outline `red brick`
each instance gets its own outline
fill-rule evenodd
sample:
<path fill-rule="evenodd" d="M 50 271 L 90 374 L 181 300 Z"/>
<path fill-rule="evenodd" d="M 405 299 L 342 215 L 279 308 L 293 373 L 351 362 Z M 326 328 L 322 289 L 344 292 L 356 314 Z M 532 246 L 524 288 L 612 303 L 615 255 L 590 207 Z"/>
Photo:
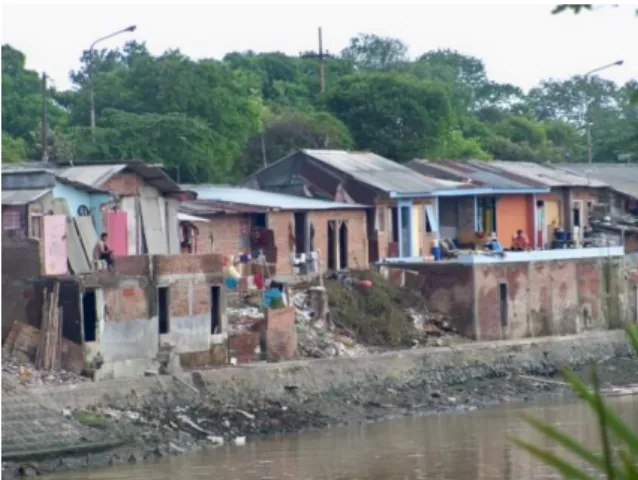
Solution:
<path fill-rule="evenodd" d="M 193 315 L 198 315 L 209 314 L 211 311 L 211 286 L 209 283 L 201 281 L 195 281 L 193 288 Z"/>
<path fill-rule="evenodd" d="M 269 360 L 282 360 L 294 358 L 296 354 L 295 321 L 295 307 L 285 307 L 277 309 L 268 309 L 266 312 L 266 336 L 267 354 Z"/>
<path fill-rule="evenodd" d="M 124 321 L 147 318 L 149 317 L 148 301 L 145 291 L 138 287 L 127 287 L 128 294 L 123 296 L 120 290 L 119 311 L 116 317 L 116 321 Z"/>
<path fill-rule="evenodd" d="M 115 193 L 121 196 L 135 196 L 139 195 L 141 189 L 145 184 L 144 180 L 135 173 L 123 171 L 114 175 L 110 179 L 103 183 L 100 187 Z"/>
<path fill-rule="evenodd" d="M 254 332 L 243 332 L 241 333 L 231 335 L 228 340 L 229 350 L 229 356 L 237 358 L 238 363 L 245 363 L 257 361 L 256 349 L 259 344 L 259 334 Z"/>
<path fill-rule="evenodd" d="M 214 254 L 192 255 L 183 254 L 185 255 L 157 255 L 153 256 L 154 267 L 153 270 L 156 276 L 178 274 L 216 274 L 221 277 L 223 269 L 222 262 L 222 256 Z"/>
<path fill-rule="evenodd" d="M 169 304 L 170 316 L 175 317 L 184 317 L 190 315 L 190 280 L 180 280 L 170 285 L 169 290 L 169 299 L 168 297 Z"/>

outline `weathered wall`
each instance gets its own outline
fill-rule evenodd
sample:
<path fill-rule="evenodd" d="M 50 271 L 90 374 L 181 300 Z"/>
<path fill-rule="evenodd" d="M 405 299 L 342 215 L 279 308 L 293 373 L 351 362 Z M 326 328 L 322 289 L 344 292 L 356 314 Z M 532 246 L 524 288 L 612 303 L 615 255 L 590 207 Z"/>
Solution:
<path fill-rule="evenodd" d="M 197 373 L 204 387 L 214 392 L 217 398 L 228 402 L 258 400 L 291 401 L 290 385 L 305 396 L 331 392 L 340 389 L 349 389 L 361 393 L 360 386 L 366 386 L 365 391 L 370 391 L 371 381 L 386 386 L 391 383 L 405 385 L 414 382 L 433 388 L 442 385 L 457 385 L 470 379 L 517 374 L 533 373 L 553 367 L 580 366 L 595 361 L 629 355 L 630 348 L 623 331 L 603 331 L 571 336 L 504 341 L 496 343 L 489 342 L 471 343 L 453 347 L 419 348 L 371 356 L 313 360 L 304 360 L 262 365 L 249 368 L 227 368 L 201 371 Z M 108 394 L 111 401 L 128 396 L 134 390 L 138 396 L 155 395 L 166 387 L 167 379 L 159 381 L 157 377 L 144 377 L 132 381 L 115 380 L 97 383 L 32 389 L 31 395 L 45 400 L 57 408 L 82 408 L 103 401 Z M 183 374 L 181 380 L 192 382 L 191 374 Z"/>
<path fill-rule="evenodd" d="M 104 304 L 103 321 L 100 326 L 97 341 L 87 343 L 87 356 L 89 361 L 99 352 L 104 360 L 104 366 L 99 370 L 98 379 L 140 375 L 146 369 L 151 367 L 158 353 L 160 344 L 166 342 L 173 344 L 178 354 L 209 353 L 216 341 L 211 331 L 211 311 L 212 303 L 210 288 L 214 285 L 221 289 L 219 311 L 222 332 L 226 331 L 226 323 L 224 303 L 222 264 L 220 255 L 159 255 L 150 257 L 144 256 L 120 257 L 116 259 L 114 272 L 101 272 L 84 280 L 84 288 L 94 288 L 103 290 Z M 160 336 L 158 311 L 158 287 L 168 287 L 169 313 L 169 332 Z"/>
<path fill-rule="evenodd" d="M 39 276 L 42 271 L 42 264 L 40 246 L 40 241 L 33 239 L 14 240 L 7 238 L 3 238 L 2 245 L 2 340 L 5 340 L 15 321 L 32 324 L 34 320 L 28 320 L 32 317 L 33 309 L 29 306 L 33 296 L 33 291 L 30 287 L 30 280 Z"/>
<path fill-rule="evenodd" d="M 410 269 L 418 272 L 419 276 L 405 275 L 405 288 L 417 289 L 423 292 L 424 297 L 430 310 L 449 314 L 454 327 L 463 335 L 472 338 L 476 336 L 474 320 L 474 301 L 475 297 L 472 268 L 467 266 L 453 263 L 442 263 L 435 262 L 417 266 L 411 266 Z"/>
<path fill-rule="evenodd" d="M 561 335 L 577 333 L 587 329 L 615 328 L 621 326 L 627 319 L 619 259 L 598 258 L 555 261 L 544 261 L 475 265 L 476 315 L 480 339 L 489 340 L 546 335 Z M 507 286 L 507 321 L 501 321 L 499 290 L 501 283 Z"/>

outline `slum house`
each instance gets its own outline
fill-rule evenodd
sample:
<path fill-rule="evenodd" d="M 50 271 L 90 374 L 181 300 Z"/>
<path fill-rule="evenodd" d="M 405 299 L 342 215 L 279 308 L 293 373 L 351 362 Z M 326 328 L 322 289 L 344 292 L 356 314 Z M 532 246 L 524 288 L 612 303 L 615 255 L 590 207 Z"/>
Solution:
<path fill-rule="evenodd" d="M 416 159 L 409 162 L 406 166 L 423 175 L 470 184 L 475 188 L 471 194 L 441 197 L 438 201 L 441 236 L 455 240 L 460 246 L 470 246 L 481 245 L 495 232 L 501 244 L 506 248 L 511 245 L 512 238 L 520 228 L 530 237 L 533 246 L 537 249 L 541 245 L 534 241 L 532 233 L 536 230 L 536 218 L 534 210 L 536 196 L 550 191 L 547 187 L 536 182 L 525 181 L 498 170 L 483 162 L 461 162 L 448 160 L 437 162 L 432 162 L 421 159 Z"/>
<path fill-rule="evenodd" d="M 260 189 L 369 205 L 366 218 L 366 231 L 370 264 L 386 257 L 411 258 L 428 256 L 434 241 L 439 235 L 438 198 L 471 195 L 475 187 L 466 183 L 437 179 L 415 174 L 410 168 L 370 152 L 351 152 L 332 150 L 312 150 L 304 149 L 296 152 L 266 167 L 244 180 L 245 185 Z"/>
<path fill-rule="evenodd" d="M 464 336 L 482 341 L 556 335 L 576 334 L 586 330 L 621 328 L 624 323 L 636 321 L 637 287 L 626 279 L 623 263 L 624 247 L 617 246 L 604 248 L 580 248 L 510 252 L 499 255 L 464 253 L 455 259 L 438 262 L 391 264 L 381 267 L 392 279 L 400 284 L 422 292 L 430 310 L 448 315 L 453 326 Z"/>
<path fill-rule="evenodd" d="M 598 189 L 598 204 L 596 209 L 590 216 L 590 222 L 597 233 L 601 233 L 612 242 L 624 244 L 626 253 L 638 253 L 638 165 L 632 164 L 598 163 L 593 165 L 585 164 L 561 164 L 555 167 L 563 172 L 580 175 L 590 181 L 601 181 L 606 183 L 606 187 Z"/>
<path fill-rule="evenodd" d="M 76 210 L 79 216 L 73 216 L 66 200 L 73 200 L 66 191 L 63 199 L 51 198 L 52 210 L 45 210 L 43 225 L 45 241 L 27 238 L 11 243 L 3 242 L 3 258 L 14 258 L 22 261 L 3 262 L 3 278 L 12 278 L 12 283 L 3 292 L 13 303 L 4 303 L 3 318 L 37 328 L 42 326 L 43 291 L 58 283 L 60 287 L 57 303 L 61 310 L 64 337 L 73 344 L 67 350 L 73 352 L 66 365 L 100 365 L 95 378 L 109 378 L 138 374 L 168 356 L 177 358 L 187 366 L 209 364 L 224 353 L 225 317 L 221 257 L 213 255 L 128 255 L 116 252 L 114 269 L 97 271 L 91 266 L 87 251 L 75 247 L 93 242 L 84 242 L 79 219 L 93 219 L 84 208 Z M 168 227 L 162 233 L 160 206 L 167 193 L 178 198 L 185 193 L 169 178 L 153 170 L 159 167 L 135 165 L 134 170 L 116 167 L 106 173 L 81 178 L 86 182 L 106 186 L 132 199 L 134 211 L 142 220 L 132 232 L 143 237 L 136 245 L 148 250 L 146 246 L 162 243 L 161 249 L 168 249 L 170 240 Z M 96 242 L 98 229 L 106 229 L 116 237 L 113 222 L 101 222 L 96 214 L 98 221 L 89 223 Z M 64 184 L 75 182 L 73 172 L 56 170 L 56 177 Z M 147 194 L 152 185 L 145 184 L 144 178 L 156 183 L 157 197 Z M 82 257 L 89 265 L 86 271 L 76 271 Z M 177 237 L 177 212 L 171 235 Z M 145 228 L 155 220 L 161 227 Z M 100 204 L 89 200 L 87 206 Z"/>
<path fill-rule="evenodd" d="M 568 233 L 576 245 L 582 245 L 585 240 L 585 233 L 593 212 L 600 200 L 601 193 L 607 189 L 607 184 L 599 179 L 589 178 L 547 165 L 528 162 L 517 162 L 493 161 L 488 163 L 505 172 L 528 181 L 547 186 L 551 190 L 547 193 L 536 195 L 535 204 L 536 225 L 534 237 L 538 245 L 549 249 L 554 239 L 554 232 L 558 229 Z"/>
<path fill-rule="evenodd" d="M 596 182 L 603 183 L 603 188 L 598 190 L 599 202 L 607 206 L 607 214 L 614 216 L 626 214 L 638 215 L 638 165 L 629 163 L 597 163 L 593 164 L 581 163 L 572 163 L 570 164 L 557 164 L 556 168 L 566 172 L 584 177 L 589 182 Z"/>
<path fill-rule="evenodd" d="M 111 215 L 105 223 L 96 225 L 97 234 L 108 230 L 110 240 L 116 253 L 122 255 L 147 254 L 178 254 L 180 251 L 176 228 L 177 223 L 177 212 L 179 203 L 189 196 L 166 173 L 161 167 L 140 162 L 77 166 L 62 168 L 56 172 L 60 177 L 111 191 L 118 196 L 117 215 Z"/>
<path fill-rule="evenodd" d="M 215 185 L 182 185 L 197 194 L 197 200 L 182 203 L 180 233 L 184 247 L 192 253 L 218 253 L 228 257 L 249 254 L 256 258 L 263 253 L 269 266 L 271 275 L 288 279 L 295 271 L 301 257 L 308 259 L 316 257 L 322 270 L 339 270 L 347 268 L 367 268 L 369 264 L 366 239 L 366 206 L 357 204 L 314 199 L 231 186 Z"/>
<path fill-rule="evenodd" d="M 33 275 L 63 275 L 67 273 L 67 251 L 75 249 L 82 251 L 75 229 L 67 229 L 67 218 L 63 211 L 56 214 L 59 200 L 65 198 L 79 199 L 85 207 L 79 211 L 79 216 L 88 216 L 89 223 L 93 221 L 90 213 L 95 212 L 97 221 L 101 221 L 101 205 L 110 203 L 112 196 L 109 192 L 56 176 L 51 171 L 39 168 L 3 168 L 2 179 L 3 265 L 3 312 L 12 312 L 14 303 L 21 303 L 23 299 L 12 294 L 11 284 Z M 5 339 L 12 327 L 13 319 L 11 314 L 3 315 L 2 328 L 2 338 Z M 82 253 L 83 257 L 84 272 L 89 272 L 89 262 Z"/>

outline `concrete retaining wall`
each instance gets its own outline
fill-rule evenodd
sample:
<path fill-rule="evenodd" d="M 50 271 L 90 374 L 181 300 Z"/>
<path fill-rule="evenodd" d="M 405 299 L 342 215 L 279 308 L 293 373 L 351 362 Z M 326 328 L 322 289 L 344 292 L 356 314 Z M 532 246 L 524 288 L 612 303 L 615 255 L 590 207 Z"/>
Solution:
<path fill-rule="evenodd" d="M 605 331 L 574 336 L 541 338 L 513 341 L 474 343 L 456 347 L 424 348 L 366 357 L 295 361 L 224 368 L 184 374 L 176 380 L 170 377 L 149 377 L 126 380 L 107 380 L 101 382 L 31 389 L 26 394 L 24 389 L 3 391 L 2 402 L 3 427 L 2 432 L 3 454 L 28 455 L 32 452 L 50 451 L 59 448 L 60 452 L 87 447 L 86 428 L 66 422 L 59 413 L 65 408 L 83 408 L 103 402 L 115 403 L 119 401 L 158 395 L 159 391 L 184 391 L 190 395 L 193 391 L 214 396 L 225 403 L 241 405 L 251 401 L 279 400 L 289 402 L 295 399 L 302 401 L 310 396 L 340 394 L 366 396 L 365 392 L 405 385 L 417 388 L 438 388 L 446 385 L 461 384 L 467 380 L 501 376 L 511 373 L 544 374 L 559 366 L 578 366 L 585 363 L 629 355 L 630 348 L 623 331 Z M 95 437 L 89 443 L 107 440 Z"/>
<path fill-rule="evenodd" d="M 182 374 L 181 380 L 202 387 L 219 398 L 231 401 L 238 399 L 276 399 L 289 396 L 291 388 L 305 395 L 328 393 L 334 389 L 351 389 L 361 385 L 422 381 L 430 386 L 461 383 L 470 379 L 514 373 L 538 373 L 554 367 L 583 365 L 588 362 L 628 355 L 631 350 L 623 331 L 601 331 L 572 336 L 539 338 L 497 342 L 481 342 L 452 347 L 424 348 L 364 357 L 293 361 L 282 363 L 260 364 L 201 371 L 196 374 Z M 168 377 L 147 377 L 133 380 L 109 380 L 96 383 L 32 389 L 31 394 L 59 408 L 67 407 L 80 408 L 109 399 L 113 400 L 134 394 L 140 397 L 175 386 L 181 389 L 188 388 Z M 197 381 L 193 383 L 193 375 L 197 375 Z"/>

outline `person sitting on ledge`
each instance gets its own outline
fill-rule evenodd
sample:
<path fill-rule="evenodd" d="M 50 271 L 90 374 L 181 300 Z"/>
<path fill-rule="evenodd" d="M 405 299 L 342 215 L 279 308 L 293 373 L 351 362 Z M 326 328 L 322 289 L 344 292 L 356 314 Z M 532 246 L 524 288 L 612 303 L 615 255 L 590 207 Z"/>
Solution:
<path fill-rule="evenodd" d="M 497 237 L 496 233 L 494 231 L 490 237 L 489 241 L 485 244 L 485 249 L 489 250 L 490 251 L 498 253 L 502 253 L 504 250 Z"/>
<path fill-rule="evenodd" d="M 114 262 L 114 256 L 113 251 L 109 248 L 107 243 L 108 237 L 108 233 L 102 233 L 99 240 L 96 245 L 94 251 L 94 259 L 97 260 L 104 261 L 109 269 L 113 268 Z"/>
<path fill-rule="evenodd" d="M 512 246 L 511 251 L 528 251 L 531 247 L 529 239 L 524 233 L 522 229 L 517 229 L 516 236 L 512 237 Z"/>

